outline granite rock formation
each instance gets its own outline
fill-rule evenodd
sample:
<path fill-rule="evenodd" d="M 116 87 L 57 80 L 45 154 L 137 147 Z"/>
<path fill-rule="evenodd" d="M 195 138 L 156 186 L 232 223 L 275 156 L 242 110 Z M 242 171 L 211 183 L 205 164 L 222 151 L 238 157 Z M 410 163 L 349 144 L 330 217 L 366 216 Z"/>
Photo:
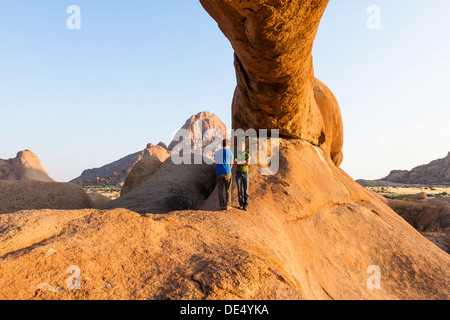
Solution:
<path fill-rule="evenodd" d="M 138 162 L 147 154 L 154 155 L 162 162 L 170 156 L 170 152 L 162 146 L 149 143 L 145 149 L 136 153 L 131 154 L 125 157 L 111 163 L 98 168 L 84 170 L 81 176 L 70 181 L 70 182 L 78 184 L 82 186 L 108 186 L 123 185 L 128 174 L 134 165 Z"/>
<path fill-rule="evenodd" d="M 149 155 L 145 155 L 140 161 L 135 164 L 127 176 L 124 184 L 121 190 L 121 196 L 122 196 L 134 190 L 144 181 L 149 179 L 159 168 L 163 162 L 156 157 Z"/>
<path fill-rule="evenodd" d="M 112 199 L 109 197 L 96 192 L 87 193 L 88 196 L 92 202 L 95 208 L 99 208 L 103 206 L 107 203 L 111 201 Z"/>
<path fill-rule="evenodd" d="M 149 212 L 156 213 L 167 213 L 176 210 L 198 209 L 213 191 L 216 182 L 215 167 L 202 162 L 201 164 L 194 164 L 194 157 L 191 153 L 191 164 L 175 164 L 170 157 L 164 163 L 160 165 L 150 158 L 141 164 L 138 162 L 136 170 L 128 177 L 129 184 L 126 184 L 131 190 L 126 192 L 118 198 L 106 204 L 102 209 L 107 209 L 124 208 L 136 212 L 144 214 Z"/>
<path fill-rule="evenodd" d="M 329 149 L 335 164 L 341 164 L 343 157 L 341 152 L 343 131 L 339 107 L 328 88 L 314 78 L 312 51 L 313 44 L 321 19 L 329 0 L 282 1 L 284 0 L 259 1 L 200 0 L 201 4 L 216 21 L 224 34 L 229 40 L 235 52 L 235 66 L 237 77 L 237 86 L 232 104 L 233 129 L 280 129 L 280 137 L 293 138 L 300 138 L 319 146 L 325 145 L 325 149 Z"/>
<path fill-rule="evenodd" d="M 44 209 L 79 209 L 92 208 L 95 206 L 83 189 L 75 184 L 69 183 L 45 182 L 33 180 L 22 180 L 18 181 L 0 181 L 0 214 L 16 212 L 21 210 Z"/>
<path fill-rule="evenodd" d="M 25 150 L 17 153 L 17 156 L 14 158 L 6 160 L 0 159 L 0 180 L 16 181 L 17 180 L 35 180 L 39 181 L 50 182 L 55 181 L 51 178 L 50 178 L 47 172 L 43 167 L 39 159 L 36 154 L 29 150 Z"/>
<path fill-rule="evenodd" d="M 222 122 L 218 116 L 207 111 L 204 111 L 190 117 L 181 128 L 180 130 L 186 130 L 190 137 L 190 142 L 191 146 L 195 146 L 195 140 L 194 142 L 196 131 L 196 122 L 201 122 L 201 130 L 197 133 L 201 139 L 207 130 L 217 130 L 223 138 L 228 138 L 229 136 L 226 125 Z M 172 151 L 179 142 L 184 138 L 180 137 L 179 140 L 175 139 L 168 145 L 168 150 Z M 209 136 L 205 139 L 213 138 Z M 206 143 L 209 141 L 205 141 Z"/>
<path fill-rule="evenodd" d="M 135 165 L 128 175 L 122 190 L 120 198 L 108 204 L 107 208 L 125 208 L 139 212 L 146 212 L 151 211 L 157 213 L 169 212 L 178 206 L 169 204 L 170 199 L 180 201 L 184 199 L 185 204 L 179 204 L 183 207 L 197 208 L 210 193 L 215 184 L 214 169 L 202 160 L 200 164 L 194 164 L 195 141 L 196 136 L 206 138 L 202 142 L 202 151 L 217 137 L 205 135 L 207 130 L 212 130 L 219 133 L 222 138 L 229 137 L 227 128 L 217 115 L 204 111 L 190 117 L 185 123 L 180 130 L 184 130 L 189 136 L 181 136 L 179 140 L 173 140 L 167 149 L 172 151 L 179 144 L 182 139 L 186 139 L 189 144 L 191 164 L 175 165 L 170 158 L 164 164 L 153 157 L 144 157 Z M 200 122 L 202 127 L 196 127 Z M 137 191 L 129 195 L 130 191 Z M 154 179 L 152 177 L 157 173 Z"/>
<path fill-rule="evenodd" d="M 383 181 L 395 183 L 410 184 L 433 185 L 450 185 L 450 151 L 445 158 L 441 159 L 435 160 L 428 164 L 416 167 L 409 171 L 405 170 L 396 170 L 392 171 L 387 177 L 380 179 Z"/>

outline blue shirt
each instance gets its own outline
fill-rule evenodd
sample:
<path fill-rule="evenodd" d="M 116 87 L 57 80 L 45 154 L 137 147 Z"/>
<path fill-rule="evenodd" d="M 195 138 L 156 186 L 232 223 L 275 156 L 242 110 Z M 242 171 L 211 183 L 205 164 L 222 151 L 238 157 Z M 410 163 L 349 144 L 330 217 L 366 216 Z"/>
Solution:
<path fill-rule="evenodd" d="M 230 165 L 234 159 L 233 153 L 230 150 L 226 149 L 221 149 L 216 152 L 214 156 L 214 159 L 216 163 L 216 171 L 217 175 L 227 174 L 231 174 L 231 167 Z"/>

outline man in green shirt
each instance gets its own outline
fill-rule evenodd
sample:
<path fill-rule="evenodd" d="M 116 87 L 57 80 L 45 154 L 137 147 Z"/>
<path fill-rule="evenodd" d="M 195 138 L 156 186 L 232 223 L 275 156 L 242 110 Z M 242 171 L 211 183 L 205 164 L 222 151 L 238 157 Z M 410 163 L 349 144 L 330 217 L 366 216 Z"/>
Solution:
<path fill-rule="evenodd" d="M 250 159 L 250 155 L 245 151 L 245 141 L 238 146 L 238 151 L 235 155 L 235 164 L 237 165 L 236 172 L 236 182 L 238 190 L 238 196 L 240 207 L 240 209 L 247 211 L 249 203 L 249 177 L 248 172 Z"/>

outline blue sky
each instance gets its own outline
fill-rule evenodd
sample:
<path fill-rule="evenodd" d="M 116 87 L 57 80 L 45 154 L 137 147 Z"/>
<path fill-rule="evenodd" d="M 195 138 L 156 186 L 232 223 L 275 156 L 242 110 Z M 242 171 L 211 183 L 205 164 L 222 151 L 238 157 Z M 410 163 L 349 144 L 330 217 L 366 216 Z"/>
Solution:
<path fill-rule="evenodd" d="M 2 119 L 0 130 L 0 158 L 12 158 L 19 150 L 30 149 L 36 153 L 51 176 L 59 181 L 66 181 L 76 177 L 86 168 L 98 167 L 144 148 L 147 143 L 169 142 L 172 135 L 190 115 L 205 110 L 215 113 L 230 127 L 231 121 L 231 102 L 235 84 L 232 48 L 217 26 L 196 0 L 105 1 L 2 0 L 0 10 L 0 104 Z M 341 105 L 345 130 L 345 159 L 342 168 L 355 178 L 376 178 L 384 176 L 392 169 L 407 169 L 447 155 L 449 150 L 450 81 L 450 2 L 446 0 L 371 0 L 331 0 L 320 26 L 313 51 L 316 76 L 331 88 Z M 81 8 L 81 30 L 66 29 L 67 7 L 73 3 Z M 369 30 L 366 25 L 368 6 L 376 4 L 381 8 L 381 30 Z"/>

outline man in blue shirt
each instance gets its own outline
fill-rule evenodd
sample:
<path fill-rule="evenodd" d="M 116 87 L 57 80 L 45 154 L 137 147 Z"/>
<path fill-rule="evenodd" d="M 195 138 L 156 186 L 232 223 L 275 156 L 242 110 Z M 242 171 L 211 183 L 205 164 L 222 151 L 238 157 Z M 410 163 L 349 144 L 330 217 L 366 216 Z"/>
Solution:
<path fill-rule="evenodd" d="M 229 140 L 223 140 L 223 148 L 215 152 L 214 158 L 216 165 L 217 180 L 219 196 L 219 200 L 220 210 L 231 210 L 231 196 L 232 176 L 232 172 L 231 170 L 234 162 L 234 158 L 233 154 L 229 149 Z M 224 190 L 225 192 L 225 200 L 224 197 Z"/>

